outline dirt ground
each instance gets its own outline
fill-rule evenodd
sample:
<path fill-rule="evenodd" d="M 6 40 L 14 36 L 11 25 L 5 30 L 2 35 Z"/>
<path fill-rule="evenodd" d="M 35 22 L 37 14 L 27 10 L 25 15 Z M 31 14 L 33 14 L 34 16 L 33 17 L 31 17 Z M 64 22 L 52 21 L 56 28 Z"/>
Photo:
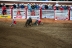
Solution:
<path fill-rule="evenodd" d="M 10 28 L 11 20 L 12 19 L 0 19 L 0 48 L 72 48 L 72 21 L 58 21 L 47 19 L 42 19 L 43 25 L 35 26 L 36 25 L 29 27 L 31 26 L 27 27 L 24 27 L 24 22 L 27 20 L 17 20 L 17 24 L 15 26 L 11 27 Z"/>

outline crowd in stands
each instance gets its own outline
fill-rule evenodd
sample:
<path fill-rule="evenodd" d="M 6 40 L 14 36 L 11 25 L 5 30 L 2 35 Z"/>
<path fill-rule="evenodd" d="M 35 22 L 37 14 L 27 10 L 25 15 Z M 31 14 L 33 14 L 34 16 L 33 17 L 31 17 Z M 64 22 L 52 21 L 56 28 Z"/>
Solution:
<path fill-rule="evenodd" d="M 59 5 L 57 2 L 55 5 L 49 4 L 42 3 L 44 4 L 40 3 L 41 4 L 29 3 L 25 5 L 23 3 L 21 4 L 18 3 L 18 4 L 13 3 L 15 4 L 11 5 L 12 6 L 14 7 L 12 8 L 23 8 L 27 7 L 29 11 L 30 10 L 35 9 L 39 9 L 41 6 L 42 10 L 47 10 L 45 9 L 52 10 L 53 10 L 55 6 L 56 10 L 60 10 L 58 9 L 63 8 L 65 10 L 66 10 L 70 7 L 72 10 L 72 5 L 68 6 L 70 5 Z M 9 8 L 11 6 L 7 5 L 6 6 L 5 3 L 2 4 L 0 4 L 0 8 L 2 8 L 2 6 L 4 6 L 5 4 L 6 8 Z"/>

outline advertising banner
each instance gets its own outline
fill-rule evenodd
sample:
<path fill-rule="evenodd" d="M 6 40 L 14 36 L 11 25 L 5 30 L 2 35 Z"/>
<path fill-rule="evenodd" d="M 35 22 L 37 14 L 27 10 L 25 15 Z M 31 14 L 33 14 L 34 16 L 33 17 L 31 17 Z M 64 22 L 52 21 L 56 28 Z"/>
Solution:
<path fill-rule="evenodd" d="M 47 18 L 54 19 L 54 10 L 42 10 L 42 18 Z"/>
<path fill-rule="evenodd" d="M 31 10 L 33 11 L 28 10 L 27 13 L 27 20 L 30 16 L 32 19 L 37 19 L 38 16 L 40 19 L 40 10 Z"/>
<path fill-rule="evenodd" d="M 11 9 L 6 9 L 6 11 L 4 15 L 2 9 L 0 9 L 0 18 L 11 18 Z"/>
<path fill-rule="evenodd" d="M 16 17 L 16 19 L 25 19 L 26 17 L 26 10 L 24 9 L 13 9 L 13 18 Z"/>
<path fill-rule="evenodd" d="M 68 20 L 69 18 L 69 11 L 67 10 L 62 10 L 64 11 L 60 10 L 55 10 L 55 20 Z"/>

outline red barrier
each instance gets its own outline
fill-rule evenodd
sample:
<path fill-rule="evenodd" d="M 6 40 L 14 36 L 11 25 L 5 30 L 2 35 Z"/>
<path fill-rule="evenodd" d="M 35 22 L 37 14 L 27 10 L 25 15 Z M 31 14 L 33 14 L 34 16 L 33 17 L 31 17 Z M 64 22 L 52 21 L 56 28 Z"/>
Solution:
<path fill-rule="evenodd" d="M 55 20 L 69 20 L 70 16 L 69 18 L 70 13 L 69 15 L 70 11 L 68 10 L 55 10 Z"/>
<path fill-rule="evenodd" d="M 20 9 L 20 12 L 21 12 L 22 16 L 20 19 L 28 19 L 30 17 L 34 19 L 36 19 L 38 16 L 40 19 L 44 18 L 42 14 L 43 14 L 43 11 L 45 11 L 48 12 L 48 13 L 47 15 L 46 18 L 50 18 L 51 19 L 52 18 L 51 15 L 52 13 L 49 12 L 53 12 L 54 11 L 54 16 L 53 19 L 55 19 L 55 20 L 70 20 L 70 9 L 67 10 L 56 10 L 56 8 L 54 7 L 54 10 L 42 10 L 42 8 L 40 8 L 39 10 L 34 10 L 35 14 L 31 12 L 27 9 L 27 7 L 25 7 L 23 10 Z M 12 17 L 11 18 L 18 16 L 17 14 L 16 16 L 13 15 L 16 14 L 16 12 L 15 13 L 13 13 L 14 12 L 14 9 L 13 8 L 11 8 L 11 15 Z M 31 13 L 35 15 L 31 15 Z M 49 16 L 49 13 L 50 13 L 50 16 Z M 44 12 L 45 14 L 47 13 Z M 15 9 L 17 11 L 17 9 Z M 39 13 L 39 14 L 36 14 Z M 19 18 L 17 17 L 17 18 Z M 22 13 L 23 12 L 23 13 Z M 19 15 L 20 16 L 20 15 Z M 53 16 L 53 15 L 52 15 Z M 23 17 L 23 18 L 22 18 Z"/>

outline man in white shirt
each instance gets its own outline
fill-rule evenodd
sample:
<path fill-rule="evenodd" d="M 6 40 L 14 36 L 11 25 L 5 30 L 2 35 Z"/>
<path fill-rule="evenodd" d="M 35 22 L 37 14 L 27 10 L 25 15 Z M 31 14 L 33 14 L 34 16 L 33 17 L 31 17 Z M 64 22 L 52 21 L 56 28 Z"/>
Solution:
<path fill-rule="evenodd" d="M 16 17 L 14 17 L 10 26 L 15 25 L 16 25 Z"/>

